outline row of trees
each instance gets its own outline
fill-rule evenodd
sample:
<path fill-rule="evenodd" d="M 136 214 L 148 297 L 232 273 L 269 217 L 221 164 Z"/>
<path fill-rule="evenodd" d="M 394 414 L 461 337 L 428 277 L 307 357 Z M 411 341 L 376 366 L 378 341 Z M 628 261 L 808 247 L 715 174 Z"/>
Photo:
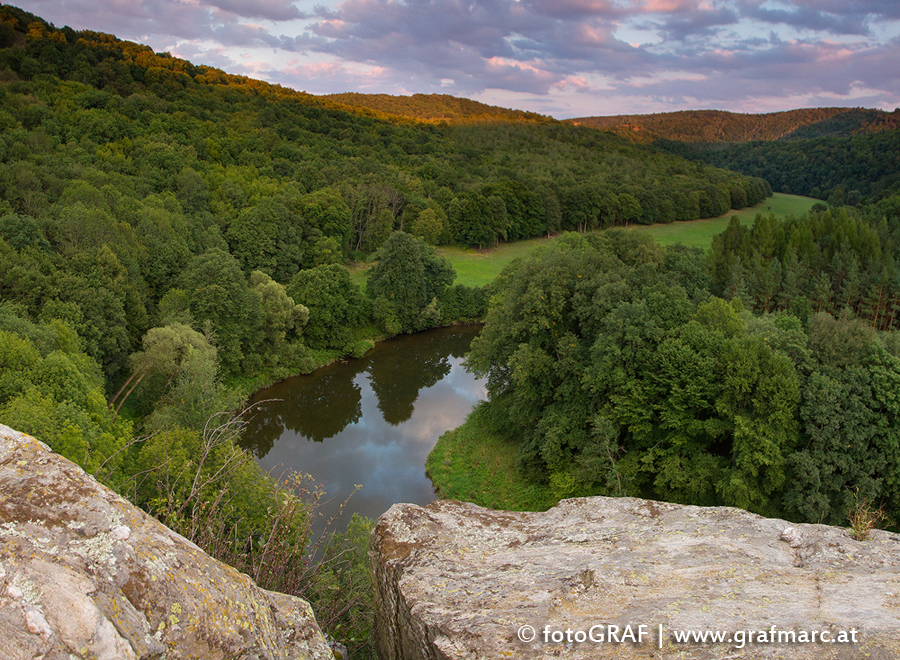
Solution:
<path fill-rule="evenodd" d="M 594 494 L 626 495 L 703 505 L 727 505 L 801 521 L 842 523 L 855 491 L 893 511 L 900 503 L 900 485 L 892 475 L 898 474 L 900 411 L 895 401 L 900 381 L 900 344 L 893 333 L 880 333 L 848 310 L 835 317 L 827 311 L 797 315 L 795 309 L 751 312 L 741 295 L 728 300 L 713 295 L 717 281 L 701 251 L 676 247 L 662 249 L 640 235 L 615 230 L 585 237 L 569 234 L 510 268 L 500 277 L 484 331 L 472 344 L 469 367 L 488 378 L 488 414 L 497 429 L 519 443 L 519 465 L 528 477 L 549 483 L 558 497 Z"/>
<path fill-rule="evenodd" d="M 835 210 L 813 210 L 808 216 L 778 220 L 771 216 L 758 216 L 752 227 L 744 227 L 734 219 L 726 231 L 714 238 L 710 256 L 714 292 L 727 298 L 740 297 L 758 312 L 789 311 L 805 320 L 814 313 L 824 311 L 838 316 L 846 310 L 867 321 L 877 330 L 891 330 L 895 328 L 900 301 L 900 276 L 896 265 L 900 253 L 900 236 L 896 223 L 890 221 L 877 207 L 861 210 L 843 207 Z"/>

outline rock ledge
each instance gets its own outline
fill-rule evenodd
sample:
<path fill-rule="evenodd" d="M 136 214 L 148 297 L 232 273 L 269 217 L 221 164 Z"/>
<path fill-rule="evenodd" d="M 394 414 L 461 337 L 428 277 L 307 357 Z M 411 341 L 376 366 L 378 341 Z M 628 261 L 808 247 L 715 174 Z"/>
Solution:
<path fill-rule="evenodd" d="M 634 499 L 597 497 L 566 500 L 543 514 L 501 512 L 453 501 L 439 501 L 425 507 L 398 503 L 382 516 L 373 532 L 376 599 L 376 639 L 381 660 L 464 660 L 508 658 L 803 658 L 900 658 L 900 536 L 877 530 L 867 542 L 855 542 L 846 530 L 820 525 L 796 525 L 730 508 L 701 508 Z M 675 631 L 723 632 L 723 640 L 700 643 L 678 641 Z"/>
<path fill-rule="evenodd" d="M 43 443 L 0 424 L 0 656 L 14 660 L 36 659 L 155 660 L 206 659 L 329 660 L 333 657 L 306 601 L 258 588 L 249 577 L 209 557 L 197 547 L 94 480 L 73 463 L 51 452 Z"/>

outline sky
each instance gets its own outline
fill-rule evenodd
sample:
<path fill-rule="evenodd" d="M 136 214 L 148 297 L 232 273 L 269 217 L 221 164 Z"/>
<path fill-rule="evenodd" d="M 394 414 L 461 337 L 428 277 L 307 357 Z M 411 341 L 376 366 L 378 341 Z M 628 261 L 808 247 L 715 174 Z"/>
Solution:
<path fill-rule="evenodd" d="M 712 109 L 759 114 L 805 107 L 848 106 L 892 110 L 900 106 L 900 0 L 456 0 L 12 0 L 14 4 L 56 25 L 106 32 L 188 60 L 312 93 L 451 94 L 505 107 L 537 112 L 559 118 Z"/>

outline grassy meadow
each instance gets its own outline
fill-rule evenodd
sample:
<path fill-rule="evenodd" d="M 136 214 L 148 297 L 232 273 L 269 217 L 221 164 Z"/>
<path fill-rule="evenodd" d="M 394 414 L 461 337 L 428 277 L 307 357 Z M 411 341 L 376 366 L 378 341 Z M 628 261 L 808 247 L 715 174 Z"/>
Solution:
<path fill-rule="evenodd" d="M 648 232 L 662 245 L 679 243 L 704 248 L 711 246 L 712 237 L 726 228 L 732 216 L 736 215 L 744 225 L 750 225 L 759 213 L 773 213 L 778 217 L 805 214 L 819 199 L 776 193 L 772 197 L 753 207 L 727 213 L 716 218 L 645 226 L 641 225 L 632 226 L 630 230 Z M 496 248 L 480 250 L 451 247 L 440 247 L 437 252 L 449 259 L 457 273 L 456 282 L 471 286 L 481 286 L 490 282 L 515 258 L 523 256 L 536 247 L 546 242 L 547 238 L 537 238 L 511 243 L 505 243 Z M 354 271 L 355 280 L 363 287 L 366 267 Z"/>
<path fill-rule="evenodd" d="M 487 420 L 483 419 L 482 408 L 476 408 L 464 425 L 443 434 L 426 460 L 426 471 L 433 482 L 440 498 L 472 502 L 493 509 L 536 511 L 545 510 L 556 504 L 558 500 L 547 486 L 524 481 L 516 467 L 517 445 L 493 433 Z"/>
<path fill-rule="evenodd" d="M 797 216 L 804 214 L 820 200 L 794 195 L 777 193 L 756 206 L 730 212 L 719 217 L 685 222 L 677 222 L 669 224 L 635 225 L 630 228 L 634 231 L 648 232 L 662 245 L 681 243 L 685 245 L 706 248 L 710 246 L 713 236 L 725 230 L 732 216 L 737 216 L 741 223 L 748 226 L 752 224 L 757 214 L 775 213 L 776 217 Z"/>
<path fill-rule="evenodd" d="M 750 226 L 758 213 L 768 214 L 773 213 L 778 217 L 803 215 L 819 200 L 801 196 L 777 193 L 758 205 L 737 211 L 732 211 L 716 218 L 666 224 L 646 225 L 633 225 L 630 230 L 650 233 L 661 245 L 680 244 L 705 248 L 711 245 L 712 237 L 726 228 L 732 216 L 737 216 L 743 224 Z M 470 286 L 481 286 L 491 282 L 510 262 L 546 242 L 547 238 L 535 238 L 511 243 L 503 243 L 499 247 L 487 249 L 462 248 L 445 246 L 437 248 L 438 253 L 450 260 L 457 274 L 455 282 Z M 367 263 L 350 268 L 351 278 L 365 291 L 366 272 L 373 264 Z"/>

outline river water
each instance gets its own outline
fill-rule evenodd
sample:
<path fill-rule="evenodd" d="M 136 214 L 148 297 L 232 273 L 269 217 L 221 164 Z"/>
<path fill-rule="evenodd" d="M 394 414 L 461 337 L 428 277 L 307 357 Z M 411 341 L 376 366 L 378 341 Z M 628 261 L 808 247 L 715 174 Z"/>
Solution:
<path fill-rule="evenodd" d="M 323 520 L 331 517 L 359 483 L 362 487 L 351 498 L 343 514 L 330 531 L 342 531 L 353 511 L 375 519 L 397 501 L 426 504 L 437 498 L 423 465 L 440 434 L 461 424 L 475 403 L 486 398 L 485 384 L 463 369 L 462 359 L 481 326 L 436 329 L 379 342 L 364 358 L 331 364 L 308 375 L 291 378 L 256 393 L 251 401 L 257 403 L 255 414 L 244 427 L 243 446 L 252 451 L 261 467 L 276 477 L 288 470 L 310 475 L 324 487 L 330 501 L 321 508 Z"/>

